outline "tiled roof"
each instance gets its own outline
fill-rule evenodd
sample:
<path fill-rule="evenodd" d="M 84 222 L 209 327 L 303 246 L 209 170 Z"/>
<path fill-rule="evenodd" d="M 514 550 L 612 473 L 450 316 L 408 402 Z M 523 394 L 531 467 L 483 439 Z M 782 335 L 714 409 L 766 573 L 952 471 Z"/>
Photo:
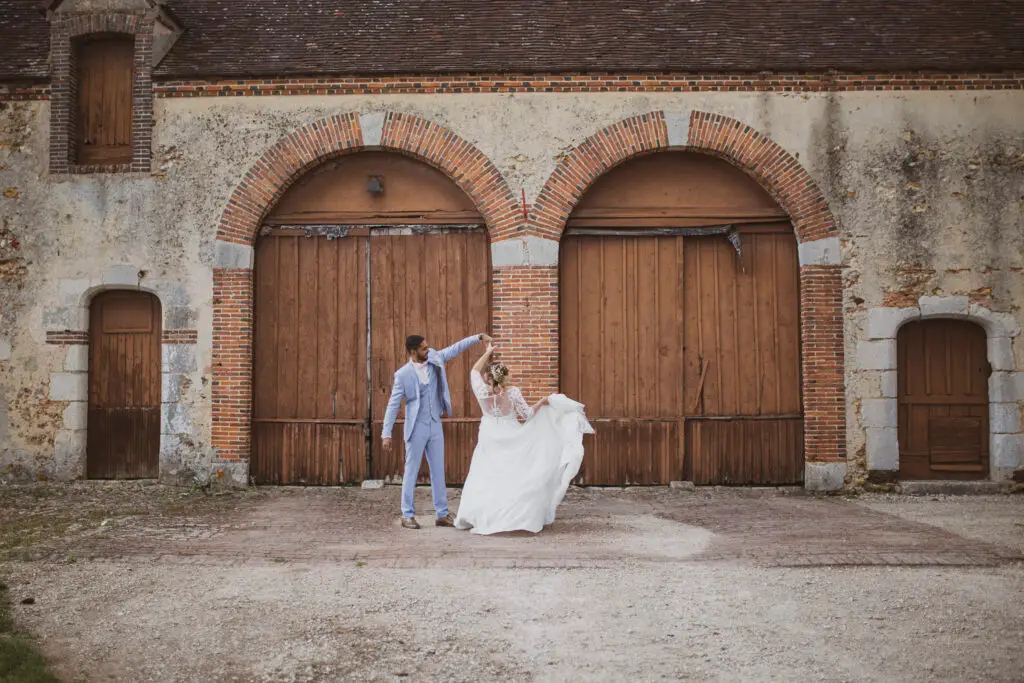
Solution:
<path fill-rule="evenodd" d="M 167 4 L 186 31 L 156 71 L 158 77 L 468 72 L 674 71 L 728 73 L 770 71 L 931 71 L 964 73 L 1024 69 L 1024 2 L 1017 0 L 691 0 L 363 0 L 359 2 L 316 0 L 168 0 Z M 38 0 L 0 0 L 0 75 L 40 76 L 46 73 L 47 24 L 38 11 Z"/>

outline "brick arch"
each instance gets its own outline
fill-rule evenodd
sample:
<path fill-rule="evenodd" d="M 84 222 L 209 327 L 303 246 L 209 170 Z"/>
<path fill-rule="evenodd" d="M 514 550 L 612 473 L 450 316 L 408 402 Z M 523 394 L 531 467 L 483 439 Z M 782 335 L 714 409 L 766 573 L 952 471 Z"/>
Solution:
<path fill-rule="evenodd" d="M 530 216 L 531 231 L 541 238 L 560 240 L 569 216 L 587 189 L 605 172 L 630 159 L 659 151 L 686 150 L 709 154 L 727 161 L 755 179 L 790 216 L 799 245 L 802 390 L 804 408 L 805 474 L 807 487 L 814 489 L 842 488 L 846 469 L 845 396 L 841 266 L 837 223 L 820 188 L 795 157 L 759 131 L 727 116 L 694 110 L 682 116 L 655 111 L 620 120 L 586 139 L 561 160 L 541 190 Z M 557 299 L 557 272 L 552 277 Z"/>
<path fill-rule="evenodd" d="M 499 170 L 479 149 L 446 127 L 411 114 L 391 112 L 384 115 L 370 115 L 362 117 L 355 113 L 340 114 L 305 124 L 280 139 L 256 161 L 233 192 L 223 213 L 217 233 L 217 241 L 253 245 L 261 221 L 293 183 L 314 167 L 339 156 L 369 149 L 383 149 L 411 156 L 443 172 L 469 196 L 485 220 L 492 239 L 497 239 L 514 231 L 519 221 L 516 200 Z"/>
<path fill-rule="evenodd" d="M 753 128 L 727 116 L 698 111 L 691 111 L 688 118 L 669 120 L 663 111 L 654 111 L 618 121 L 589 137 L 562 159 L 541 190 L 530 218 L 531 225 L 542 236 L 558 239 L 571 212 L 587 189 L 602 175 L 615 166 L 638 156 L 671 149 L 696 151 L 720 158 L 742 170 L 758 182 L 791 217 L 799 242 L 807 242 L 838 235 L 837 225 L 823 193 L 797 159 L 772 140 Z"/>
<path fill-rule="evenodd" d="M 289 133 L 262 154 L 234 190 L 222 214 L 216 233 L 216 251 L 213 278 L 212 420 L 211 439 L 217 458 L 226 465 L 249 458 L 251 445 L 253 296 L 252 247 L 263 219 L 291 185 L 309 170 L 331 159 L 364 150 L 381 149 L 404 154 L 429 164 L 447 175 L 469 196 L 485 220 L 492 242 L 513 234 L 523 223 L 516 199 L 495 164 L 471 143 L 444 126 L 410 114 L 393 112 L 385 114 L 338 114 L 306 124 Z"/>

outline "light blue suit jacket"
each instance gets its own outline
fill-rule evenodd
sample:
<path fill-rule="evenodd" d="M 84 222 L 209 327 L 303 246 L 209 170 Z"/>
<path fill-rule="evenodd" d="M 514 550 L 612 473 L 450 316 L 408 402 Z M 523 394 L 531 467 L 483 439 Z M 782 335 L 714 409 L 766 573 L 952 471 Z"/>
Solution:
<path fill-rule="evenodd" d="M 419 408 L 419 381 L 413 365 L 410 361 L 395 372 L 392 391 L 385 413 L 382 434 L 382 438 L 391 438 L 394 425 L 397 419 L 398 410 L 404 397 L 405 405 L 404 437 L 407 442 L 411 438 Z M 473 335 L 457 342 L 441 350 L 429 349 L 427 362 L 437 367 L 443 414 L 450 416 L 452 412 L 451 399 L 446 375 L 445 364 L 459 355 L 479 341 L 479 335 Z"/>

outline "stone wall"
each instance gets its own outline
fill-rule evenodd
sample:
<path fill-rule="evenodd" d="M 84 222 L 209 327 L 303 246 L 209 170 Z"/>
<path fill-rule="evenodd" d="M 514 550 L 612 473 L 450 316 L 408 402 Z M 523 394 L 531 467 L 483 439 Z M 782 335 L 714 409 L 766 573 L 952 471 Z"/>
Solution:
<path fill-rule="evenodd" d="M 915 313 L 972 316 L 988 327 L 993 365 L 992 458 L 995 478 L 1021 467 L 1020 409 L 1024 393 L 1024 342 L 1019 341 L 1024 295 L 1024 127 L 1022 91 L 935 91 L 921 92 L 640 92 L 514 93 L 156 98 L 151 172 L 52 176 L 48 170 L 50 110 L 46 100 L 0 101 L 0 373 L 0 464 L 5 477 L 75 477 L 84 471 L 82 352 L 71 333 L 86 331 L 88 298 L 105 287 L 140 287 L 161 297 L 165 330 L 181 333 L 164 347 L 164 412 L 160 470 L 168 476 L 244 478 L 245 468 L 214 442 L 215 271 L 248 264 L 249 252 L 217 242 L 227 207 L 246 176 L 274 145 L 310 122 L 353 113 L 364 121 L 382 121 L 385 113 L 402 113 L 442 127 L 479 152 L 517 203 L 524 192 L 530 219 L 492 233 L 497 298 L 517 295 L 502 278 L 519 267 L 548 295 L 537 318 L 548 322 L 553 311 L 557 233 L 545 220 L 544 190 L 571 153 L 602 130 L 629 118 L 661 111 L 668 131 L 696 111 L 732 118 L 775 143 L 808 181 L 821 194 L 837 228 L 837 240 L 800 249 L 805 265 L 841 263 L 842 336 L 837 342 L 847 409 L 827 425 L 841 433 L 838 456 L 807 476 L 825 489 L 893 464 L 892 365 L 887 359 L 898 322 Z M 537 368 L 530 376 L 534 394 L 554 387 L 553 369 Z M 557 350 L 557 339 L 546 333 L 522 358 Z"/>

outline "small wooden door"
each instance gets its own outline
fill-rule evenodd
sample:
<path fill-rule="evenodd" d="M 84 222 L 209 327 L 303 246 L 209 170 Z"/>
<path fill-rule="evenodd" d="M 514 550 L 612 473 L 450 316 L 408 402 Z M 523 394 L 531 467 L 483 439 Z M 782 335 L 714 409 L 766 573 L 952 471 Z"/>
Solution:
<path fill-rule="evenodd" d="M 898 338 L 898 434 L 900 449 L 900 479 L 987 479 L 989 466 L 988 437 L 988 379 L 990 372 L 985 331 L 977 325 L 966 321 L 937 319 L 915 322 L 901 328 Z"/>
<path fill-rule="evenodd" d="M 99 479 L 156 478 L 159 473 L 159 458 L 161 390 L 161 317 L 159 300 L 152 295 L 140 292 L 114 291 L 100 294 L 93 300 L 90 313 L 90 369 L 87 436 L 87 477 Z"/>

